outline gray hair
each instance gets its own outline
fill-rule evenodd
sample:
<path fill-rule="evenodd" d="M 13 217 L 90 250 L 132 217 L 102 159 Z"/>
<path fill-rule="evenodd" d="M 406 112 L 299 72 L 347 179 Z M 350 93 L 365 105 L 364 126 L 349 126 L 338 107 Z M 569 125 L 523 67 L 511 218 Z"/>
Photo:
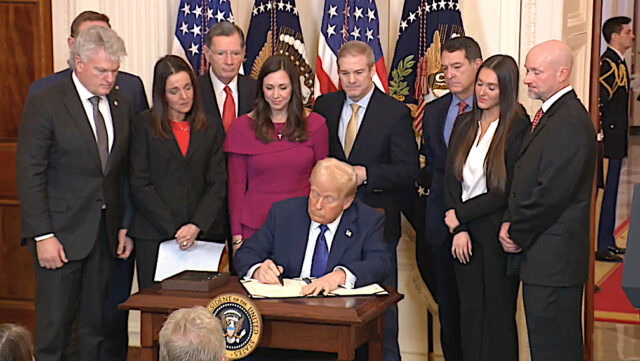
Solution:
<path fill-rule="evenodd" d="M 226 345 L 223 335 L 223 330 L 220 321 L 205 308 L 201 306 L 197 306 L 189 309 L 181 309 L 173 312 L 168 318 L 164 324 L 159 334 L 159 361 L 221 361 L 225 355 Z"/>
<path fill-rule="evenodd" d="M 214 37 L 221 36 L 231 36 L 235 34 L 238 34 L 240 41 L 241 48 L 245 48 L 245 38 L 242 29 L 233 23 L 227 21 L 223 21 L 217 23 L 210 28 L 206 36 L 206 46 L 210 48 Z"/>
<path fill-rule="evenodd" d="M 343 194 L 347 197 L 355 196 L 357 189 L 357 176 L 353 167 L 347 163 L 334 158 L 327 157 L 317 162 L 312 171 L 310 178 L 310 184 L 321 178 L 324 179 L 328 178 L 333 179 L 340 183 L 343 189 Z"/>
<path fill-rule="evenodd" d="M 120 62 L 121 57 L 127 55 L 125 46 L 123 41 L 114 30 L 100 26 L 93 26 L 77 35 L 70 53 L 69 62 L 70 69 L 75 70 L 75 57 L 79 56 L 83 62 L 87 61 L 89 56 L 95 51 L 99 49 L 104 50 L 107 56 L 114 62 Z"/>

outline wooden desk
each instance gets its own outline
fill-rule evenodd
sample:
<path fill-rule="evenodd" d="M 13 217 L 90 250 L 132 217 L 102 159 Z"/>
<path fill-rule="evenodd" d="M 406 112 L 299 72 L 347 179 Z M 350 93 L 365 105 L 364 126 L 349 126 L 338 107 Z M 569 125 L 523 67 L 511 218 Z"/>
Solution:
<path fill-rule="evenodd" d="M 386 296 L 308 298 L 273 300 L 252 300 L 262 316 L 263 326 L 259 347 L 265 347 L 295 350 L 318 351 L 337 353 L 339 360 L 353 360 L 356 348 L 368 341 L 369 359 L 377 361 L 382 360 L 382 331 L 383 313 L 386 309 L 400 301 L 404 296 L 392 290 L 387 290 L 391 293 Z M 211 300 L 220 294 L 227 293 L 248 294 L 234 276 L 227 284 L 208 293 L 161 290 L 160 285 L 155 285 L 133 295 L 124 303 L 120 305 L 121 309 L 141 311 L 141 325 L 140 336 L 142 361 L 157 361 L 158 334 L 169 313 L 177 309 L 200 305 L 206 307 Z"/>

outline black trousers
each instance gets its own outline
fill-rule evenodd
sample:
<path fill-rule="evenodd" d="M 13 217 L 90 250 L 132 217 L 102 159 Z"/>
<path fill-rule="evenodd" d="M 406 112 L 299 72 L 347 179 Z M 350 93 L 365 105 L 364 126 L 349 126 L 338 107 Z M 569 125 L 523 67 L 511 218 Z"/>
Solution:
<path fill-rule="evenodd" d="M 476 222 L 475 227 L 470 227 L 470 235 L 472 242 L 472 255 L 469 262 L 465 264 L 455 261 L 456 278 L 460 297 L 462 346 L 464 361 L 507 361 L 518 360 L 518 345 L 517 328 L 515 318 L 519 280 L 516 276 L 507 276 L 507 254 L 503 251 L 498 239 L 498 228 L 492 226 L 490 222 Z"/>
<path fill-rule="evenodd" d="M 114 259 L 108 243 L 104 212 L 103 213 L 93 249 L 85 259 L 70 261 L 60 268 L 51 270 L 40 267 L 37 258 L 37 251 L 33 253 L 36 284 L 36 314 L 37 320 L 34 341 L 35 358 L 39 361 L 52 361 L 69 360 L 94 361 L 98 359 L 98 351 L 104 339 L 103 308 Z M 74 320 L 76 325 L 77 342 L 69 342 Z"/>
<path fill-rule="evenodd" d="M 532 361 L 545 361 L 549 360 L 560 361 L 584 361 L 581 317 L 582 295 L 583 286 L 563 287 L 555 287 L 535 285 L 523 283 L 523 294 L 529 341 Z"/>
<path fill-rule="evenodd" d="M 460 320 L 460 302 L 458 290 L 456 284 L 456 277 L 454 267 L 454 261 L 451 255 L 451 242 L 448 241 L 441 245 L 435 245 L 418 238 L 416 242 L 416 257 L 419 270 L 423 280 L 427 286 L 438 305 L 438 313 L 440 324 L 440 339 L 445 361 L 462 361 L 462 354 Z"/>
<path fill-rule="evenodd" d="M 154 279 L 160 242 L 156 240 L 135 239 L 136 255 L 137 273 L 139 288 L 141 290 L 153 285 L 154 283 Z"/>

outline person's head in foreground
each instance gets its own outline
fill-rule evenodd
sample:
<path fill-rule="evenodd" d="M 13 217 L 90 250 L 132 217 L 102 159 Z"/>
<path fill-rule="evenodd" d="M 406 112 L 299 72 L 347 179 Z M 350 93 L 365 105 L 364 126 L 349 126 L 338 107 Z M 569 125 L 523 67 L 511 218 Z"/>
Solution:
<path fill-rule="evenodd" d="M 32 338 L 30 333 L 24 327 L 8 323 L 0 324 L 0 361 L 30 361 L 34 360 L 33 353 Z"/>
<path fill-rule="evenodd" d="M 176 310 L 168 317 L 159 334 L 159 361 L 224 361 L 226 348 L 221 325 L 218 319 L 211 314 L 207 309 L 201 306 L 191 308 Z"/>

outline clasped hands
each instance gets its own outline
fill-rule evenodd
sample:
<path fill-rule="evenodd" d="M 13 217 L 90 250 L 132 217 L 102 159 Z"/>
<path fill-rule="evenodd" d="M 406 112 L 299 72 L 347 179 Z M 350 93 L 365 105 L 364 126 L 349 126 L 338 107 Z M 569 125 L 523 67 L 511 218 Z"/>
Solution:
<path fill-rule="evenodd" d="M 464 231 L 454 234 L 452 244 L 451 252 L 453 257 L 457 259 L 464 264 L 468 263 L 472 254 L 472 245 L 469 233 Z M 523 250 L 510 238 L 508 231 L 510 226 L 510 222 L 504 222 L 501 226 L 498 238 L 504 251 L 508 253 L 518 253 Z M 444 221 L 448 228 L 450 233 L 454 233 L 455 229 L 460 226 L 459 220 L 458 220 L 454 209 L 451 209 L 446 212 Z"/>
<path fill-rule="evenodd" d="M 318 296 L 321 292 L 325 295 L 327 295 L 338 287 L 346 282 L 346 275 L 344 271 L 340 269 L 334 271 L 314 280 L 309 284 L 302 287 L 301 294 L 303 296 L 307 295 Z M 281 284 L 278 278 L 284 271 L 283 266 L 278 266 L 270 259 L 266 259 L 255 271 L 252 277 L 262 283 L 267 284 Z"/>
<path fill-rule="evenodd" d="M 191 223 L 184 225 L 178 229 L 175 235 L 175 238 L 178 243 L 181 250 L 185 250 L 191 247 L 194 243 L 196 238 L 200 231 L 199 227 Z"/>

